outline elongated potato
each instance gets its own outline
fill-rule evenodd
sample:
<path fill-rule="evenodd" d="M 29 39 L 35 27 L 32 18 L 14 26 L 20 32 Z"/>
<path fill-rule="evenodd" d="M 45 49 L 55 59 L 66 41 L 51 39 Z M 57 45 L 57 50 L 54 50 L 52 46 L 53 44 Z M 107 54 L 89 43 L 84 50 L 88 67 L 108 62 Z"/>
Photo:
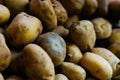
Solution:
<path fill-rule="evenodd" d="M 67 45 L 67 53 L 66 60 L 73 63 L 77 63 L 75 64 L 79 63 L 79 62 L 83 55 L 82 54 L 79 48 L 74 44 L 69 44 L 71 45 Z"/>
<path fill-rule="evenodd" d="M 8 41 L 11 45 L 16 47 L 23 46 L 31 42 L 33 42 L 42 31 L 43 28 L 40 20 L 39 19 L 24 12 L 19 13 L 17 16 L 16 16 L 12 22 L 6 30 L 6 36 L 8 39 Z"/>
<path fill-rule="evenodd" d="M 7 67 L 8 69 L 8 67 L 10 64 L 12 59 L 12 55 L 11 52 L 6 43 L 4 35 L 0 33 L 0 72 L 5 70 Z"/>
<path fill-rule="evenodd" d="M 0 80 L 4 80 L 4 78 L 2 74 L 0 72 Z"/>
<path fill-rule="evenodd" d="M 112 78 L 112 74 L 113 74 L 112 68 L 108 62 L 102 57 L 98 55 L 91 52 L 86 52 L 83 56 L 81 60 L 80 59 L 80 64 L 87 70 L 95 77 L 101 80 L 108 80 Z"/>
<path fill-rule="evenodd" d="M 60 65 L 61 69 L 61 72 L 65 74 L 70 80 L 85 80 L 86 76 L 86 73 L 84 69 L 80 66 L 70 62 L 64 62 Z M 71 74 L 72 72 L 72 76 Z"/>
<path fill-rule="evenodd" d="M 58 1 L 56 1 L 52 3 L 53 5 L 53 7 L 57 17 L 58 24 L 63 24 L 67 21 L 68 17 L 67 12 L 60 2 Z"/>
<path fill-rule="evenodd" d="M 96 40 L 96 36 L 93 24 L 91 22 L 87 20 L 81 20 L 83 21 L 78 21 L 76 22 L 70 27 L 69 32 L 69 36 L 72 41 L 80 48 L 80 50 L 84 52 L 84 51 L 92 49 L 94 47 Z"/>
<path fill-rule="evenodd" d="M 66 0 L 60 0 L 60 1 L 65 8 L 67 10 L 68 14 L 79 14 L 81 12 L 85 2 L 84 0 L 68 0 L 70 1 Z"/>
<path fill-rule="evenodd" d="M 113 71 L 113 76 L 115 76 L 119 74 L 120 74 L 119 71 L 120 73 L 120 59 L 115 56 L 112 52 L 107 49 L 100 47 L 95 47 L 97 48 L 93 48 L 92 51 L 94 53 L 101 56 L 102 57 L 108 61 L 112 67 Z"/>
<path fill-rule="evenodd" d="M 92 24 L 93 23 L 96 34 L 97 39 L 105 39 L 109 37 L 110 37 L 110 36 L 112 32 L 112 25 L 106 20 L 102 18 L 96 18 L 92 20 Z"/>
<path fill-rule="evenodd" d="M 55 66 L 55 67 L 61 64 L 64 60 L 66 56 L 66 44 L 63 38 L 61 37 L 57 34 L 53 32 L 48 32 L 46 33 L 45 33 L 41 35 L 39 35 L 36 41 L 38 45 L 39 45 L 48 53 L 52 60 Z"/>
<path fill-rule="evenodd" d="M 55 76 L 55 80 L 69 80 L 65 75 L 61 74 L 56 74 Z"/>
<path fill-rule="evenodd" d="M 9 9 L 5 6 L 1 4 L 0 5 L 0 24 L 6 23 L 9 19 L 10 17 L 10 13 Z"/>
<path fill-rule="evenodd" d="M 18 58 L 20 62 L 23 67 L 23 69 L 22 69 L 25 73 L 29 79 L 30 80 L 54 80 L 55 78 L 55 74 L 54 65 L 51 59 L 45 51 L 39 46 L 35 44 L 29 44 L 25 46 L 24 49 L 23 49 L 18 57 Z"/>
<path fill-rule="evenodd" d="M 45 28 L 44 31 L 46 29 L 48 31 L 54 29 L 57 25 L 57 18 L 54 10 L 52 4 L 50 0 L 31 0 L 29 6 L 29 10 L 30 8 L 31 13 L 38 17 L 44 24 L 46 27 L 43 28 Z"/>

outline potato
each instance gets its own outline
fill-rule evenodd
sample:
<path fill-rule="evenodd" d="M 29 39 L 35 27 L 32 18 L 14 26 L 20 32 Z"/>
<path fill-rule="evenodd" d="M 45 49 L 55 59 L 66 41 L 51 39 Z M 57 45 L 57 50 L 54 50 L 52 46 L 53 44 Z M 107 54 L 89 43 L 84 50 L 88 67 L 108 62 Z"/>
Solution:
<path fill-rule="evenodd" d="M 6 31 L 6 37 L 7 37 L 9 42 L 11 45 L 16 47 L 23 46 L 31 42 L 33 42 L 42 31 L 42 27 L 43 28 L 40 20 L 37 18 L 27 14 L 27 13 L 22 12 L 18 14 L 14 19 L 9 26 Z"/>
<path fill-rule="evenodd" d="M 4 35 L 0 33 L 0 72 L 5 70 L 7 67 L 8 69 L 8 67 L 10 64 L 12 59 L 12 55 L 11 52 L 6 43 Z"/>
<path fill-rule="evenodd" d="M 45 27 L 44 26 L 45 29 L 43 30 L 49 31 L 53 29 L 57 26 L 57 17 L 53 8 L 52 4 L 50 0 L 31 0 L 29 4 L 29 8 L 32 14 L 36 16 L 44 23 Z"/>
<path fill-rule="evenodd" d="M 60 0 L 60 1 L 65 8 L 67 10 L 68 14 L 79 14 L 81 12 L 85 2 L 84 0 L 68 0 L 70 1 L 66 0 Z"/>
<path fill-rule="evenodd" d="M 73 23 L 76 23 L 74 22 L 79 21 L 79 16 L 77 15 L 73 15 L 71 16 L 70 16 L 65 24 L 65 28 L 69 29 Z"/>
<path fill-rule="evenodd" d="M 2 74 L 0 72 L 0 80 L 4 80 L 4 78 Z"/>
<path fill-rule="evenodd" d="M 66 44 L 62 37 L 61 37 L 57 34 L 53 32 L 49 32 L 45 33 L 41 35 L 40 34 L 36 41 L 38 45 L 39 45 L 48 53 L 52 60 L 55 66 L 55 67 L 61 64 L 64 60 L 66 56 Z"/>
<path fill-rule="evenodd" d="M 55 74 L 54 65 L 51 59 L 45 51 L 39 46 L 35 44 L 29 44 L 27 45 L 26 45 L 19 55 L 18 58 L 19 61 L 23 67 L 23 73 L 24 71 L 26 75 L 29 79 L 30 80 L 54 80 L 55 78 Z"/>
<path fill-rule="evenodd" d="M 1 4 L 0 5 L 0 24 L 6 23 L 8 21 L 10 17 L 10 12 L 7 7 Z"/>
<path fill-rule="evenodd" d="M 17 75 L 12 75 L 8 77 L 4 80 L 25 80 L 23 78 Z"/>
<path fill-rule="evenodd" d="M 109 6 L 108 2 L 109 4 L 108 0 L 97 0 L 98 2 L 98 6 L 97 11 L 96 11 L 98 15 L 105 16 L 108 12 L 108 4 Z"/>
<path fill-rule="evenodd" d="M 106 20 L 102 18 L 96 18 L 92 20 L 92 24 L 93 23 L 96 34 L 97 39 L 105 39 L 109 37 L 110 37 L 110 36 L 112 32 L 112 25 Z"/>
<path fill-rule="evenodd" d="M 53 30 L 52 32 L 54 32 L 60 35 L 61 37 L 66 38 L 68 37 L 69 31 L 68 29 L 64 28 L 64 26 L 60 25 L 58 26 L 54 29 Z"/>
<path fill-rule="evenodd" d="M 108 42 L 111 44 L 118 42 L 120 42 L 120 29 L 118 28 L 114 28 L 116 29 L 112 29 L 112 32 L 109 38 L 108 37 Z"/>
<path fill-rule="evenodd" d="M 27 6 L 29 2 L 29 0 L 4 0 L 4 3 L 8 8 L 9 9 L 12 16 L 15 16 L 19 13 L 25 11 Z"/>
<path fill-rule="evenodd" d="M 116 43 L 114 43 L 109 46 L 108 49 L 115 55 L 120 59 L 120 42 Z"/>
<path fill-rule="evenodd" d="M 108 62 L 102 57 L 98 55 L 91 52 L 86 52 L 83 56 L 81 60 L 80 59 L 80 64 L 88 71 L 95 77 L 98 79 L 103 80 L 108 80 L 112 78 L 112 74 L 113 74 L 112 68 Z"/>
<path fill-rule="evenodd" d="M 69 79 L 70 80 L 85 80 L 86 76 L 86 73 L 84 69 L 80 66 L 70 62 L 64 62 L 60 65 L 61 69 L 61 72 L 65 74 Z M 72 74 L 72 75 L 71 76 L 71 74 Z"/>
<path fill-rule="evenodd" d="M 80 48 L 80 50 L 84 52 L 84 51 L 92 49 L 94 47 L 96 39 L 96 36 L 95 31 L 93 25 L 90 21 L 86 20 L 81 20 L 83 21 L 78 21 L 73 24 L 70 28 L 69 31 L 69 36 L 74 43 Z"/>
<path fill-rule="evenodd" d="M 68 45 L 67 46 L 67 53 L 66 60 L 73 63 L 77 63 L 75 64 L 79 63 L 79 62 L 83 55 L 82 54 L 79 48 L 74 44 L 70 44 Z"/>
<path fill-rule="evenodd" d="M 53 5 L 54 10 L 57 16 L 58 25 L 59 24 L 63 24 L 67 21 L 68 17 L 67 12 L 60 2 L 58 1 L 56 1 L 52 3 Z"/>
<path fill-rule="evenodd" d="M 61 74 L 56 74 L 55 76 L 55 80 L 69 80 L 65 75 Z"/>
<path fill-rule="evenodd" d="M 97 48 L 93 48 L 92 51 L 94 53 L 101 56 L 102 57 L 107 60 L 112 67 L 113 71 L 113 76 L 115 76 L 119 74 L 120 74 L 119 72 L 120 70 L 120 59 L 115 56 L 112 52 L 105 48 L 99 47 L 95 47 Z"/>
<path fill-rule="evenodd" d="M 96 10 L 98 6 L 98 4 L 97 0 L 85 0 L 85 6 L 83 8 L 82 14 L 85 16 L 89 16 L 93 14 Z"/>

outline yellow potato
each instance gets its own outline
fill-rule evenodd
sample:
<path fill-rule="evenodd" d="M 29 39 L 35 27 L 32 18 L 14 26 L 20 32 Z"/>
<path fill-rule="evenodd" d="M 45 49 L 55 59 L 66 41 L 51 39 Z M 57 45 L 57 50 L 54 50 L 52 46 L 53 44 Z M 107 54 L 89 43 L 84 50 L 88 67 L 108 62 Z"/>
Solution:
<path fill-rule="evenodd" d="M 79 48 L 74 44 L 70 44 L 68 45 L 67 46 L 67 53 L 66 60 L 73 63 L 77 63 L 75 64 L 79 63 L 79 62 L 83 55 L 82 54 Z"/>
<path fill-rule="evenodd" d="M 6 36 L 8 39 L 8 41 L 11 45 L 16 47 L 23 46 L 34 41 L 37 37 L 42 31 L 42 27 L 43 28 L 40 20 L 39 19 L 24 12 L 22 12 L 18 14 L 13 20 L 6 30 Z"/>
<path fill-rule="evenodd" d="M 10 13 L 9 9 L 5 6 L 1 4 L 0 5 L 0 24 L 6 23 L 9 19 L 10 17 Z"/>
<path fill-rule="evenodd" d="M 119 71 L 120 73 L 120 59 L 115 56 L 112 52 L 105 48 L 99 47 L 95 47 L 97 48 L 93 48 L 92 51 L 94 53 L 101 56 L 102 57 L 107 60 L 112 67 L 113 71 L 113 76 L 115 76 L 119 74 L 120 74 Z"/>
<path fill-rule="evenodd" d="M 80 63 L 88 72 L 92 73 L 90 74 L 92 75 L 98 79 L 103 80 L 108 80 L 112 78 L 112 75 L 113 73 L 111 65 L 102 57 L 98 55 L 91 52 L 86 52 L 83 56 L 81 60 L 80 59 Z"/>
<path fill-rule="evenodd" d="M 64 62 L 60 65 L 61 69 L 61 72 L 65 74 L 69 79 L 70 80 L 85 80 L 86 76 L 86 73 L 84 69 L 80 66 L 70 62 Z"/>
<path fill-rule="evenodd" d="M 4 35 L 0 33 L 0 71 L 4 71 L 7 67 L 8 69 L 8 67 L 10 64 L 12 59 L 12 55 L 11 52 L 6 43 Z"/>
<path fill-rule="evenodd" d="M 55 80 L 69 80 L 65 75 L 61 74 L 56 74 L 55 76 Z"/>

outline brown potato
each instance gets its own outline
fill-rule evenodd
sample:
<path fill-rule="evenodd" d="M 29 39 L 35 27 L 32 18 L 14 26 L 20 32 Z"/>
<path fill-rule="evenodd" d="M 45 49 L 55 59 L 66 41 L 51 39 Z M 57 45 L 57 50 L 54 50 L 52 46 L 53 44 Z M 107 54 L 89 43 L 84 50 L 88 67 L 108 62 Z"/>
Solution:
<path fill-rule="evenodd" d="M 56 74 L 55 76 L 55 80 L 69 80 L 65 75 L 61 74 Z"/>
<path fill-rule="evenodd" d="M 45 33 L 41 35 L 40 34 L 36 41 L 37 43 L 38 44 L 48 53 L 52 60 L 55 66 L 55 67 L 61 64 L 64 60 L 66 56 L 66 44 L 62 37 L 61 37 L 56 33 L 52 32 L 49 32 Z"/>
<path fill-rule="evenodd" d="M 4 80 L 4 78 L 2 74 L 0 72 L 0 80 Z"/>
<path fill-rule="evenodd" d="M 108 7 L 109 3 L 108 0 L 97 0 L 98 2 L 98 7 L 96 12 L 98 13 L 96 14 L 103 16 L 107 14 L 108 12 Z"/>
<path fill-rule="evenodd" d="M 4 35 L 0 33 L 0 72 L 5 70 L 7 67 L 8 69 L 8 67 L 10 64 L 12 59 L 12 55 L 11 52 L 6 43 Z"/>
<path fill-rule="evenodd" d="M 96 10 L 98 6 L 98 4 L 97 0 L 85 0 L 85 6 L 83 8 L 82 14 L 85 16 L 89 16 L 93 14 Z"/>
<path fill-rule="evenodd" d="M 93 23 L 96 34 L 97 39 L 105 39 L 109 37 L 110 37 L 110 36 L 112 32 L 112 25 L 106 20 L 102 18 L 96 18 L 92 20 L 92 24 Z"/>
<path fill-rule="evenodd" d="M 116 42 L 118 43 L 114 43 L 109 46 L 108 49 L 113 53 L 120 59 L 120 42 Z"/>
<path fill-rule="evenodd" d="M 112 44 L 118 42 L 120 42 L 120 29 L 118 28 L 114 28 L 116 29 L 112 29 L 112 32 L 109 38 L 108 39 L 109 43 Z"/>
<path fill-rule="evenodd" d="M 74 22 L 79 21 L 79 16 L 77 15 L 73 15 L 71 16 L 70 16 L 65 24 L 65 28 L 69 29 L 73 23 L 76 23 Z"/>
<path fill-rule="evenodd" d="M 52 3 L 53 5 L 53 7 L 57 17 L 58 24 L 63 24 L 67 21 L 68 17 L 67 12 L 60 2 L 58 1 L 56 1 Z"/>
<path fill-rule="evenodd" d="M 26 75 L 29 79 L 27 80 L 54 80 L 55 78 L 55 74 L 54 65 L 51 59 L 47 53 L 39 46 L 35 44 L 30 44 L 26 45 L 19 55 L 18 58 L 19 61 L 23 69 L 22 70 Z"/>
<path fill-rule="evenodd" d="M 82 54 L 79 48 L 74 44 L 70 44 L 68 45 L 67 46 L 67 51 L 66 60 L 73 63 L 77 63 L 75 64 L 79 63 L 79 62 L 83 55 Z"/>
<path fill-rule="evenodd" d="M 42 31 L 42 27 L 43 28 L 40 20 L 37 18 L 33 16 L 27 14 L 27 13 L 22 12 L 18 14 L 14 19 L 7 29 L 6 32 L 6 36 L 8 39 L 9 43 L 13 46 L 20 47 L 18 46 L 23 46 L 31 42 L 33 42 Z"/>
<path fill-rule="evenodd" d="M 85 80 L 86 76 L 86 71 L 80 66 L 70 62 L 64 62 L 60 65 L 61 69 L 61 72 L 65 74 L 69 79 L 70 80 Z"/>
<path fill-rule="evenodd" d="M 6 23 L 9 19 L 10 17 L 10 13 L 9 9 L 5 6 L 1 4 L 0 5 L 0 24 Z"/>
<path fill-rule="evenodd" d="M 93 24 L 89 21 L 87 20 L 81 20 L 83 21 L 78 21 L 76 22 L 70 27 L 69 32 L 69 36 L 74 43 L 80 48 L 80 50 L 84 52 L 84 51 L 92 49 L 94 47 L 96 39 L 96 36 Z"/>
<path fill-rule="evenodd" d="M 4 3 L 8 8 L 9 9 L 12 16 L 15 16 L 19 13 L 25 11 L 27 6 L 29 2 L 29 0 L 4 0 Z"/>
<path fill-rule="evenodd" d="M 60 35 L 61 37 L 66 38 L 68 37 L 69 31 L 68 29 L 64 28 L 64 26 L 60 25 L 61 26 L 57 26 L 55 29 L 54 28 L 52 32 L 54 32 Z"/>
<path fill-rule="evenodd" d="M 36 16 L 44 23 L 45 27 L 44 28 L 46 29 L 43 29 L 49 31 L 53 29 L 57 26 L 57 17 L 53 8 L 52 3 L 50 0 L 31 0 L 29 4 L 29 8 L 32 14 L 34 14 Z"/>
<path fill-rule="evenodd" d="M 81 12 L 84 5 L 84 2 L 86 1 L 82 0 L 68 0 L 70 1 L 66 0 L 60 0 L 60 1 L 65 8 L 67 10 L 68 14 L 79 14 Z"/>
<path fill-rule="evenodd" d="M 12 75 L 8 77 L 4 80 L 25 80 L 23 78 L 17 75 Z"/>

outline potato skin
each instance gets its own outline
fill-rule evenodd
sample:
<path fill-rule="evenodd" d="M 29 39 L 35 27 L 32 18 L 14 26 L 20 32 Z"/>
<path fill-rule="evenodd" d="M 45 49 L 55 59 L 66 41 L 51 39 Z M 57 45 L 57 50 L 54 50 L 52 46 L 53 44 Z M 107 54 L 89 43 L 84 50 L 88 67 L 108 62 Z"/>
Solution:
<path fill-rule="evenodd" d="M 39 45 L 48 53 L 52 60 L 55 66 L 55 67 L 61 64 L 64 60 L 66 56 L 66 44 L 62 37 L 61 37 L 57 34 L 53 32 L 47 32 L 47 33 L 40 35 L 39 36 L 36 41 L 38 45 Z"/>
<path fill-rule="evenodd" d="M 112 32 L 112 25 L 106 20 L 102 18 L 96 18 L 92 20 L 92 24 L 93 23 L 96 34 L 97 39 L 105 39 L 109 37 L 110 37 L 110 36 Z"/>
<path fill-rule="evenodd" d="M 0 72 L 0 80 L 4 80 L 4 78 L 2 74 Z"/>
<path fill-rule="evenodd" d="M 12 59 L 12 55 L 11 52 L 6 43 L 4 35 L 0 33 L 0 72 L 5 70 L 7 67 L 8 69 L 8 67 L 10 64 Z"/>
<path fill-rule="evenodd" d="M 65 75 L 61 74 L 56 74 L 55 76 L 55 80 L 69 80 Z"/>
<path fill-rule="evenodd" d="M 84 51 L 92 49 L 94 47 L 96 39 L 96 36 L 95 31 L 93 25 L 90 21 L 86 20 L 81 20 L 83 21 L 78 21 L 73 24 L 70 28 L 69 31 L 69 36 L 74 43 L 80 48 L 80 50 L 84 52 Z"/>
<path fill-rule="evenodd" d="M 40 20 L 37 18 L 27 14 L 27 13 L 22 12 L 20 13 L 14 18 L 12 22 L 6 30 L 6 37 L 7 37 L 9 42 L 11 45 L 16 47 L 23 46 L 31 42 L 33 42 L 42 31 L 43 28 Z"/>
<path fill-rule="evenodd" d="M 45 51 L 39 46 L 35 44 L 28 44 L 28 46 L 27 44 L 21 52 L 18 58 L 20 62 L 23 67 L 23 69 L 22 69 L 30 80 L 54 80 L 55 76 L 54 64 L 53 64 L 51 59 Z"/>
<path fill-rule="evenodd" d="M 64 62 L 60 65 L 61 69 L 61 72 L 65 74 L 70 80 L 85 80 L 86 76 L 86 73 L 84 69 L 80 66 L 70 62 Z M 72 72 L 72 76 L 71 74 Z"/>
<path fill-rule="evenodd" d="M 36 16 L 44 23 L 45 27 L 44 26 L 45 29 L 43 30 L 49 31 L 53 29 L 57 26 L 57 17 L 53 8 L 52 3 L 50 0 L 31 0 L 29 4 L 29 8 L 32 14 Z"/>
<path fill-rule="evenodd" d="M 57 17 L 58 24 L 63 24 L 67 21 L 68 17 L 67 12 L 60 2 L 58 1 L 56 1 L 52 3 L 53 5 L 53 7 Z"/>
<path fill-rule="evenodd" d="M 103 80 L 108 80 L 112 78 L 113 70 L 112 72 L 112 67 L 110 65 L 105 59 L 98 55 L 91 52 L 86 52 L 83 56 L 81 60 L 80 59 L 80 64 L 87 70 L 95 77 L 98 79 Z"/>
<path fill-rule="evenodd" d="M 1 10 L 0 15 L 0 24 L 6 23 L 9 19 L 10 17 L 10 13 L 9 9 L 5 6 L 1 4 L 0 5 L 0 12 Z"/>

